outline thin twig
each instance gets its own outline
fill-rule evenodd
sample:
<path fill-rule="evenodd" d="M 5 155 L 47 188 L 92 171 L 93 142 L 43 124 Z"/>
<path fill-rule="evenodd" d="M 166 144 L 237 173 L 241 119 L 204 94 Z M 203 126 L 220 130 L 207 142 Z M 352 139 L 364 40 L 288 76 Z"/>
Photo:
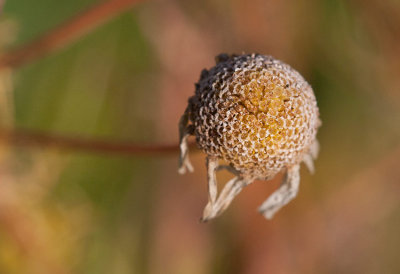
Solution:
<path fill-rule="evenodd" d="M 15 68 L 21 66 L 69 45 L 76 41 L 95 28 L 101 25 L 141 1 L 142 0 L 110 0 L 96 5 L 76 16 L 68 20 L 54 29 L 46 33 L 42 36 L 7 53 L 0 57 L 0 69 L 7 67 L 11 67 Z"/>
<path fill-rule="evenodd" d="M 179 144 L 140 144 L 129 142 L 122 142 L 97 140 L 73 137 L 69 137 L 53 134 L 48 134 L 40 132 L 24 130 L 6 131 L 2 130 L 0 133 L 0 142 L 7 142 L 16 145 L 35 147 L 52 147 L 69 150 L 74 150 L 98 153 L 134 155 L 149 155 L 158 154 L 177 153 L 179 150 Z M 195 144 L 191 143 L 191 147 Z"/>
<path fill-rule="evenodd" d="M 5 0 L 0 0 L 0 15 L 2 14 L 4 3 L 5 5 Z"/>

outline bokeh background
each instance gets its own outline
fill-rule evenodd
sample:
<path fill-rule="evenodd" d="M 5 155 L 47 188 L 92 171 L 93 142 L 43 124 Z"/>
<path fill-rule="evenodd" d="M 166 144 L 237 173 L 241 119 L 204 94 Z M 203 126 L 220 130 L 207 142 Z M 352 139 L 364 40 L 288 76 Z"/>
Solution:
<path fill-rule="evenodd" d="M 18 66 L 9 65 L 0 67 L 0 132 L 27 130 L 60 136 L 142 144 L 177 144 L 177 124 L 202 69 L 214 66 L 214 56 L 220 53 L 259 53 L 272 55 L 292 65 L 309 81 L 315 90 L 323 123 L 318 135 L 322 148 L 313 176 L 303 167 L 299 196 L 268 222 L 255 210 L 279 185 L 282 175 L 269 182 L 257 182 L 246 188 L 220 218 L 206 224 L 198 223 L 207 199 L 205 155 L 194 148 L 190 153 L 196 172 L 182 176 L 177 175 L 178 152 L 139 155 L 128 153 L 59 148 L 55 146 L 17 144 L 0 133 L 0 273 L 117 273 L 194 274 L 217 273 L 400 273 L 400 2 L 395 0 L 303 0 L 297 1 L 281 0 L 205 0 L 150 0 L 134 4 L 118 12 L 77 39 L 52 52 Z M 18 0 L 5 0 L 0 20 L 0 57 L 44 35 L 63 23 L 102 3 L 96 0 Z M 118 4 L 128 0 L 110 0 Z M 219 179 L 226 180 L 225 173 Z"/>

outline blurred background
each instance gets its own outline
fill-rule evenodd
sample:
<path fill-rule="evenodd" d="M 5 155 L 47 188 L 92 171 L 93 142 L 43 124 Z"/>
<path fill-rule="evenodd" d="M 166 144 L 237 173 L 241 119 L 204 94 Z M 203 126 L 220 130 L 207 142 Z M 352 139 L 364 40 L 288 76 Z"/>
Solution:
<path fill-rule="evenodd" d="M 29 273 L 165 273 L 169 274 L 238 273 L 400 273 L 400 102 L 400 2 L 395 0 L 299 0 L 231 0 L 159 0 L 151 1 L 111 0 L 27 1 L 3 0 L 0 26 L 0 273 L 10 274 Z M 202 69 L 214 66 L 214 56 L 223 53 L 256 52 L 271 55 L 292 65 L 311 83 L 316 94 L 323 124 L 317 136 L 322 146 L 313 176 L 303 167 L 299 196 L 280 211 L 271 222 L 266 220 L 255 210 L 279 185 L 282 175 L 269 182 L 258 181 L 245 189 L 222 216 L 206 224 L 198 223 L 207 199 L 205 155 L 194 148 L 190 153 L 196 172 L 181 176 L 177 172 L 178 152 L 138 154 L 134 152 L 64 147 L 46 136 L 140 144 L 177 144 L 178 135 L 177 124 Z M 36 136 L 28 132 L 41 132 L 41 143 Z M 219 181 L 227 179 L 223 173 Z"/>

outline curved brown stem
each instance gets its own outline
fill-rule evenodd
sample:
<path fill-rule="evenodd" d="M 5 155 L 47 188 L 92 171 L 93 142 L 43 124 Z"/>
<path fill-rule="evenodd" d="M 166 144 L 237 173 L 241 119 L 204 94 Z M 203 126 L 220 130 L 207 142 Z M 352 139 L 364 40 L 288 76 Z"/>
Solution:
<path fill-rule="evenodd" d="M 0 0 L 0 16 L 2 14 L 3 8 L 5 1 L 6 0 Z"/>
<path fill-rule="evenodd" d="M 122 12 L 130 8 L 142 0 L 109 0 L 95 5 L 82 13 L 68 20 L 62 24 L 38 38 L 0 56 L 0 69 L 7 67 L 19 67 L 41 57 L 45 56 L 57 50 L 65 47 L 71 44 L 95 28 L 101 25 Z"/>
<path fill-rule="evenodd" d="M 151 155 L 156 154 L 179 153 L 179 144 L 140 144 L 129 142 L 123 142 L 96 140 L 83 138 L 69 137 L 53 134 L 48 134 L 36 131 L 20 130 L 8 131 L 0 130 L 0 142 L 8 142 L 15 145 L 28 146 L 57 147 L 55 148 L 74 150 L 98 153 L 136 155 Z M 191 146 L 195 145 L 191 142 Z"/>

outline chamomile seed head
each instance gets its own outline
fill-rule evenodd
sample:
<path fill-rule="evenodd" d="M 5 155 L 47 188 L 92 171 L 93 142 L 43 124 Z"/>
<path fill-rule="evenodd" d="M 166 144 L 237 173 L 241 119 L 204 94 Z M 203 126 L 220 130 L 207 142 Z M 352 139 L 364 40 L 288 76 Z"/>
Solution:
<path fill-rule="evenodd" d="M 261 179 L 267 179 L 272 177 L 280 171 L 300 163 L 305 153 L 309 153 L 310 146 L 314 143 L 319 125 L 319 113 L 314 94 L 311 87 L 298 72 L 286 64 L 269 56 L 255 54 L 233 55 L 222 54 L 216 57 L 217 64 L 212 69 L 202 71 L 200 79 L 196 85 L 195 95 L 189 99 L 188 111 L 198 146 L 208 155 L 224 160 L 246 177 Z"/>

